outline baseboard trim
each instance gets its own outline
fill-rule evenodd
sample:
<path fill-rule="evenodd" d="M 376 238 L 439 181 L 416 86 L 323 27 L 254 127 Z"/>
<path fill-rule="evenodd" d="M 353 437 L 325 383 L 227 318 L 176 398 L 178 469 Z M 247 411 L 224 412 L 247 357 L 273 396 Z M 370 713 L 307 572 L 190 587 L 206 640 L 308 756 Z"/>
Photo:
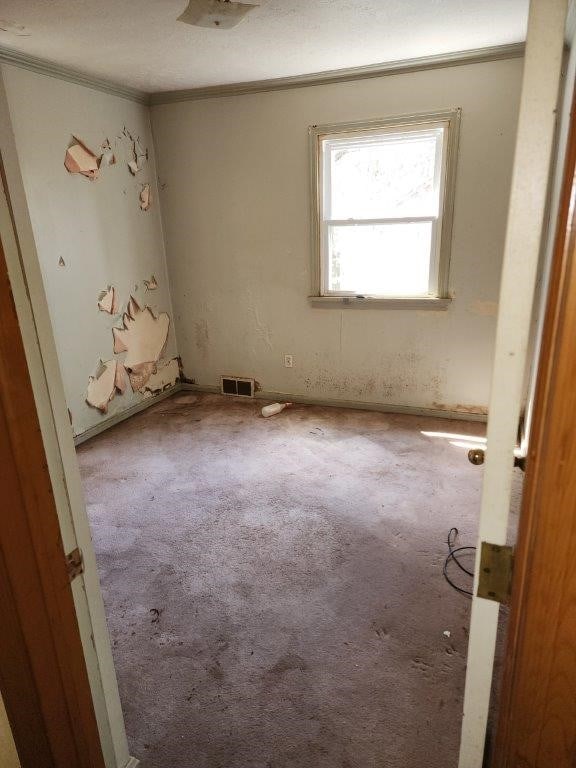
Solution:
<path fill-rule="evenodd" d="M 305 405 L 346 408 L 358 410 L 364 410 L 387 413 L 392 413 L 486 423 L 487 415 L 482 413 L 428 408 L 372 402 L 312 397 L 303 395 L 262 390 L 255 393 L 255 399 L 285 402 L 289 401 Z M 199 385 L 179 382 L 174 386 L 153 397 L 147 398 L 133 406 L 114 415 L 74 437 L 74 442 L 77 446 L 131 417 L 143 411 L 180 391 L 191 391 L 212 394 L 221 394 L 220 386 L 214 385 Z"/>
<path fill-rule="evenodd" d="M 117 413 L 79 434 L 74 437 L 74 443 L 77 446 L 131 417 L 160 402 L 170 396 L 181 390 L 182 386 L 179 381 L 175 386 L 171 387 L 156 395 L 144 399 L 140 402 L 122 411 Z"/>
<path fill-rule="evenodd" d="M 487 415 L 482 413 L 428 408 L 372 402 L 318 398 L 302 395 L 261 390 L 255 393 L 255 399 L 285 402 L 287 401 L 307 405 L 311 405 L 373 411 L 387 413 L 392 413 L 448 419 L 453 420 L 479 422 L 483 423 L 487 422 Z M 214 385 L 199 385 L 183 383 L 180 388 L 184 390 L 214 394 L 221 394 L 219 387 Z"/>
<path fill-rule="evenodd" d="M 140 762 L 137 758 L 130 756 L 127 761 L 122 768 L 138 768 L 136 767 L 140 765 Z"/>

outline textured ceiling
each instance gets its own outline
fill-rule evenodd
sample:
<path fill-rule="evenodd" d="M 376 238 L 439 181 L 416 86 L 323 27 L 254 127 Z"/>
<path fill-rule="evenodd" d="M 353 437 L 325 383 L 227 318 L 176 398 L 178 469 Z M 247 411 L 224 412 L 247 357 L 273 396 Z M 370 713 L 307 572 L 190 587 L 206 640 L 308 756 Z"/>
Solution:
<path fill-rule="evenodd" d="M 7 0 L 0 0 L 0 27 L 13 25 L 12 31 L 0 31 L 0 45 L 125 85 L 151 92 L 274 78 L 391 61 L 524 41 L 529 0 L 266 0 L 237 27 L 228 31 L 191 27 L 175 20 L 187 5 L 186 0 Z"/>

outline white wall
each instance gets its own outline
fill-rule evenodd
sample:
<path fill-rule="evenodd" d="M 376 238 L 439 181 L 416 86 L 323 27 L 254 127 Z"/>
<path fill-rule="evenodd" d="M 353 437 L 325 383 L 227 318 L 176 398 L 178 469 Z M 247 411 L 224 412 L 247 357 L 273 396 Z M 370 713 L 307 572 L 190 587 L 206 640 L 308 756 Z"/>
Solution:
<path fill-rule="evenodd" d="M 350 400 L 437 409 L 483 411 L 488 401 L 500 270 L 522 66 L 521 58 L 331 85 L 157 106 L 151 111 L 158 157 L 165 242 L 163 238 L 148 109 L 130 101 L 10 66 L 2 67 L 17 145 L 66 391 L 76 435 L 107 418 L 85 403 L 86 385 L 99 360 L 112 358 L 112 327 L 120 321 L 97 310 L 98 291 L 114 284 L 125 303 L 131 291 L 137 299 L 172 315 L 164 252 L 166 243 L 176 330 L 186 375 L 205 385 L 217 384 L 222 373 L 254 376 L 265 391 L 299 394 L 313 398 Z M 388 116 L 460 106 L 463 111 L 457 181 L 450 284 L 454 299 L 447 312 L 438 311 L 311 307 L 307 299 L 310 289 L 308 125 Z M 120 156 L 118 165 L 104 169 L 97 183 L 65 172 L 63 155 L 73 133 L 96 149 L 107 136 L 113 142 L 124 126 L 142 137 L 151 151 L 150 165 L 134 179 Z M 154 203 L 149 213 L 139 211 L 138 192 L 143 181 L 152 183 Z M 112 400 L 109 416 L 136 404 L 143 396 L 129 392 Z M 159 281 L 158 291 L 146 293 L 142 282 L 153 273 Z M 166 357 L 178 354 L 172 327 Z M 283 368 L 283 354 L 294 354 L 294 369 Z"/>
<path fill-rule="evenodd" d="M 172 319 L 148 108 L 124 99 L 50 77 L 3 65 L 2 70 L 31 219 L 37 246 L 64 383 L 67 403 L 72 415 L 74 431 L 77 435 L 107 418 L 85 403 L 85 394 L 89 376 L 93 374 L 99 359 L 112 359 L 112 325 L 120 325 L 120 319 L 99 311 L 97 307 L 98 294 L 110 284 L 118 289 L 123 306 L 132 292 L 139 302 L 147 303 L 156 311 L 167 311 Z M 113 144 L 124 127 L 141 138 L 150 151 L 150 161 L 136 177 L 130 175 L 122 148 L 116 165 L 102 169 L 100 178 L 93 182 L 77 174 L 70 175 L 64 167 L 65 152 L 74 134 L 96 151 L 106 137 Z M 143 396 L 129 391 L 110 402 L 109 416 L 136 404 Z M 140 211 L 138 195 L 144 181 L 152 185 L 153 203 L 149 212 Z M 147 293 L 142 281 L 152 274 L 158 279 L 159 289 Z M 172 327 L 165 357 L 177 355 L 174 332 Z M 59 266 L 60 257 L 64 258 L 65 266 Z"/>
<path fill-rule="evenodd" d="M 217 384 L 220 373 L 255 376 L 264 390 L 340 399 L 453 410 L 487 407 L 495 330 L 495 320 L 522 69 L 522 58 L 315 87 L 153 106 L 152 111 L 166 243 L 179 347 L 186 375 L 205 385 Z M 462 125 L 456 191 L 450 284 L 455 297 L 448 311 L 312 308 L 307 301 L 310 285 L 308 126 L 314 124 L 390 116 L 462 106 Z M 294 369 L 283 368 L 283 354 L 294 354 Z"/>

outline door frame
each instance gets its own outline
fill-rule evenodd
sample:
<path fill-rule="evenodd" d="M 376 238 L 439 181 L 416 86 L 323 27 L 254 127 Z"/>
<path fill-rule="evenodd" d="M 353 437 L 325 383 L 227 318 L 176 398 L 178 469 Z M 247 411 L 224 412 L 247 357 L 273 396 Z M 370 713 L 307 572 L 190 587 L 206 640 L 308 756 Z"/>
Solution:
<path fill-rule="evenodd" d="M 501 281 L 487 433 L 487 444 L 477 545 L 478 554 L 483 542 L 499 545 L 507 543 L 515 455 L 522 407 L 526 396 L 526 372 L 529 367 L 530 337 L 534 330 L 532 314 L 549 208 L 549 188 L 555 161 L 554 153 L 568 11 L 568 0 L 531 0 L 515 153 Z M 486 738 L 498 628 L 499 603 L 477 596 L 481 560 L 476 557 L 459 762 L 459 768 L 483 768 Z"/>

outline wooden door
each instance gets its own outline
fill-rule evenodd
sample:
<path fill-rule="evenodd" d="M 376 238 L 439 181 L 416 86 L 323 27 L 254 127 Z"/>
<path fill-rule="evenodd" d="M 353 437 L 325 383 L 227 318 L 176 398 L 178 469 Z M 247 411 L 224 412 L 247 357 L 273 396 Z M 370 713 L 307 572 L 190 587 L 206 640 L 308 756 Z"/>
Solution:
<path fill-rule="evenodd" d="M 22 768 L 103 768 L 104 764 L 56 508 L 17 316 L 12 295 L 4 251 L 0 241 L 0 489 L 0 615 L 3 621 L 0 636 L 0 687 Z"/>
<path fill-rule="evenodd" d="M 573 107 L 561 205 L 558 220 L 535 403 L 516 556 L 511 615 L 495 754 L 493 768 L 572 768 L 576 763 L 576 205 L 576 126 Z"/>

